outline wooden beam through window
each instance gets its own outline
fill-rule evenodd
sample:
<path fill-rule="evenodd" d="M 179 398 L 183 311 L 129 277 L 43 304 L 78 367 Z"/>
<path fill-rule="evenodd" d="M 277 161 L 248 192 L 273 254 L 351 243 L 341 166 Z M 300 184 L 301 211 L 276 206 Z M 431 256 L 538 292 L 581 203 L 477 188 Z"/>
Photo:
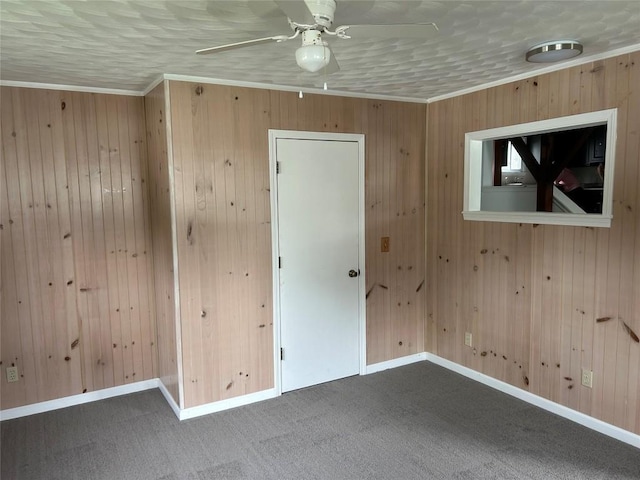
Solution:
<path fill-rule="evenodd" d="M 502 183 L 502 166 L 507 165 L 508 139 L 500 139 L 494 141 L 494 156 L 493 179 L 493 186 L 500 186 Z"/>
<path fill-rule="evenodd" d="M 537 198 L 536 211 L 552 212 L 553 188 L 552 168 L 551 153 L 551 144 L 548 137 L 544 135 L 541 151 L 541 160 L 539 164 L 522 137 L 516 137 L 509 139 L 536 181 L 537 185 Z"/>
<path fill-rule="evenodd" d="M 552 169 L 553 165 L 552 161 L 553 137 L 544 135 L 542 137 L 540 157 L 540 166 L 541 180 L 537 182 L 537 201 L 536 210 L 538 211 L 551 212 L 553 205 L 553 184 Z"/>

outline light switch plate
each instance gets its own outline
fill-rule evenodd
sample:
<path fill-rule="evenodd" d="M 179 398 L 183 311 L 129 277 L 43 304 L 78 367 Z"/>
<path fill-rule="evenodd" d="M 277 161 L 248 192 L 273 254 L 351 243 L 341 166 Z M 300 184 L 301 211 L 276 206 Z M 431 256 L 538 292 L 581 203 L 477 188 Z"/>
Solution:
<path fill-rule="evenodd" d="M 381 251 L 382 253 L 386 253 L 390 251 L 390 237 L 381 237 Z"/>

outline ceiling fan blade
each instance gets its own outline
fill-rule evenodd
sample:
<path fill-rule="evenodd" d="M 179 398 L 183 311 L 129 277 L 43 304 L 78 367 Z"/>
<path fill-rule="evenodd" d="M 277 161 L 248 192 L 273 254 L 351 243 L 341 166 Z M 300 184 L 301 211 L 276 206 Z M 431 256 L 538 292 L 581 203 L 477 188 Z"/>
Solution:
<path fill-rule="evenodd" d="M 355 39 L 371 37 L 380 38 L 428 38 L 437 33 L 439 27 L 434 23 L 426 23 L 422 24 L 403 24 L 381 25 L 350 25 L 345 33 Z"/>
<path fill-rule="evenodd" d="M 275 41 L 282 42 L 287 40 L 289 38 L 285 35 L 280 35 L 278 36 L 268 37 L 240 42 L 213 47 L 197 50 L 195 54 L 207 54 L 214 53 L 261 44 L 268 43 Z"/>
<path fill-rule="evenodd" d="M 330 47 L 328 47 L 331 52 L 330 58 L 329 62 L 325 68 L 320 71 L 321 72 L 328 75 L 329 74 L 335 73 L 339 71 L 340 70 L 340 66 L 337 60 L 333 51 Z"/>
<path fill-rule="evenodd" d="M 247 6 L 252 13 L 258 17 L 263 18 L 271 18 L 282 17 L 282 12 L 274 2 L 266 0 L 252 0 L 247 2 Z"/>
<path fill-rule="evenodd" d="M 287 17 L 297 23 L 307 25 L 314 25 L 317 23 L 307 5 L 303 0 L 273 0 Z"/>

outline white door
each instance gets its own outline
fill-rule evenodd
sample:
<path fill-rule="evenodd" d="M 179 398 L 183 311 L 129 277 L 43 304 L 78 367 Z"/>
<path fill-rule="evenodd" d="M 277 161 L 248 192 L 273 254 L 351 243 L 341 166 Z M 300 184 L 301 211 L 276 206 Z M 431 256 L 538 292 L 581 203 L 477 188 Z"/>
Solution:
<path fill-rule="evenodd" d="M 281 368 L 281 387 L 284 392 L 352 375 L 358 374 L 360 362 L 359 277 L 359 196 L 359 145 L 357 141 L 336 141 L 282 138 L 276 138 L 276 156 L 279 172 L 276 176 L 277 186 L 278 229 L 280 330 L 282 351 Z"/>

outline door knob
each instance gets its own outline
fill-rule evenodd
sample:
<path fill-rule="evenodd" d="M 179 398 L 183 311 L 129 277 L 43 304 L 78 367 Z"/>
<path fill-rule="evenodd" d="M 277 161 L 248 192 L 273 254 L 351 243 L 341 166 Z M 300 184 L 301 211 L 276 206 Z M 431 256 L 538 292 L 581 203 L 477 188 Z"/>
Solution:
<path fill-rule="evenodd" d="M 359 275 L 358 271 L 351 269 L 348 274 L 350 278 L 357 277 Z"/>

